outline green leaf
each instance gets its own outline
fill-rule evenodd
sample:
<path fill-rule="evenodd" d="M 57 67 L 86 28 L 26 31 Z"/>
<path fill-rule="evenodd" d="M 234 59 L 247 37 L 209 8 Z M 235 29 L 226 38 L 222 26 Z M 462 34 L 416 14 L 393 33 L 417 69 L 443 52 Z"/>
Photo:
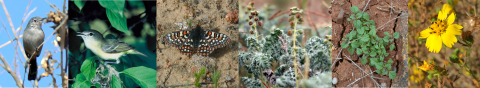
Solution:
<path fill-rule="evenodd" d="M 393 51 L 394 47 L 395 48 L 394 44 L 391 44 L 390 47 L 390 51 Z"/>
<path fill-rule="evenodd" d="M 355 36 L 357 32 L 355 31 L 351 31 L 350 33 L 345 36 L 348 38 L 350 39 L 348 40 L 352 40 L 354 36 Z"/>
<path fill-rule="evenodd" d="M 354 53 L 355 48 L 350 48 L 349 47 L 348 52 L 353 55 Z"/>
<path fill-rule="evenodd" d="M 77 88 L 90 88 L 91 86 L 91 84 L 89 80 L 87 80 L 83 74 L 77 74 L 75 80 L 75 82 L 72 86 L 72 87 Z"/>
<path fill-rule="evenodd" d="M 87 1 L 75 0 L 74 1 L 75 5 L 79 8 L 79 13 L 80 13 L 86 2 Z"/>
<path fill-rule="evenodd" d="M 391 70 L 391 64 L 387 64 L 386 67 L 388 70 Z"/>
<path fill-rule="evenodd" d="M 347 18 L 347 21 L 351 21 L 353 19 Z"/>
<path fill-rule="evenodd" d="M 123 11 L 122 13 L 116 12 L 112 10 L 107 9 L 106 11 L 107 17 L 112 26 L 118 30 L 127 34 L 128 35 L 130 35 L 130 33 L 127 26 L 127 20 L 123 14 Z"/>
<path fill-rule="evenodd" d="M 350 45 L 346 44 L 346 41 L 345 41 L 341 43 L 341 47 L 345 49 L 346 48 Z"/>
<path fill-rule="evenodd" d="M 352 41 L 351 44 L 352 47 L 350 48 L 358 48 L 360 45 L 359 46 L 358 41 Z"/>
<path fill-rule="evenodd" d="M 90 57 L 86 59 L 82 64 L 80 70 L 84 77 L 88 80 L 93 79 L 95 75 L 97 64 L 95 64 L 95 58 L 97 57 Z"/>
<path fill-rule="evenodd" d="M 356 18 L 359 19 L 363 16 L 363 12 L 359 12 L 356 14 Z"/>
<path fill-rule="evenodd" d="M 374 57 L 378 54 L 375 52 L 370 52 L 370 56 L 373 57 Z"/>
<path fill-rule="evenodd" d="M 362 60 L 361 58 L 361 63 L 364 65 L 368 62 L 367 58 L 363 58 Z M 358 51 L 358 50 L 357 49 L 357 51 Z"/>
<path fill-rule="evenodd" d="M 383 63 L 376 63 L 375 66 L 377 69 L 378 70 L 384 69 L 383 68 Z"/>
<path fill-rule="evenodd" d="M 395 79 L 396 75 L 395 71 L 389 71 L 389 76 L 391 79 Z"/>
<path fill-rule="evenodd" d="M 370 30 L 376 30 L 375 27 L 377 27 L 372 24 L 372 26 L 370 26 Z"/>
<path fill-rule="evenodd" d="M 388 54 L 385 50 L 384 53 L 384 55 L 387 56 L 389 55 L 389 52 Z"/>
<path fill-rule="evenodd" d="M 384 61 L 384 57 L 382 56 L 380 56 L 379 60 L 382 61 Z"/>
<path fill-rule="evenodd" d="M 363 18 L 367 20 L 369 19 L 369 17 L 368 13 L 365 12 L 363 15 Z"/>
<path fill-rule="evenodd" d="M 359 10 L 360 9 L 356 6 L 352 6 L 351 9 L 351 10 L 353 13 L 357 13 Z"/>
<path fill-rule="evenodd" d="M 371 24 L 372 25 L 375 27 L 374 28 L 376 27 L 374 25 L 376 25 L 375 24 L 374 20 L 370 20 L 369 21 Z"/>
<path fill-rule="evenodd" d="M 353 17 L 355 17 L 353 13 L 350 17 L 350 19 L 353 19 L 351 20 L 356 19 Z"/>
<path fill-rule="evenodd" d="M 360 28 L 357 29 L 357 30 L 359 34 L 364 34 L 365 29 L 364 31 L 363 27 Z"/>
<path fill-rule="evenodd" d="M 392 64 L 393 63 L 393 59 L 392 61 L 391 59 L 387 61 L 388 64 Z"/>
<path fill-rule="evenodd" d="M 373 36 L 376 35 L 376 30 L 370 30 L 369 35 Z"/>
<path fill-rule="evenodd" d="M 379 74 L 383 74 L 383 70 L 379 70 L 378 68 L 377 73 Z"/>
<path fill-rule="evenodd" d="M 370 39 L 369 35 L 363 35 L 361 39 L 361 41 L 366 42 L 368 42 Z"/>
<path fill-rule="evenodd" d="M 358 47 L 356 51 L 357 55 L 361 55 L 362 54 L 362 50 L 359 48 Z"/>
<path fill-rule="evenodd" d="M 385 36 L 389 36 L 389 33 L 388 32 L 384 32 Z"/>
<path fill-rule="evenodd" d="M 360 27 L 361 29 L 362 24 L 363 23 L 359 20 L 355 20 L 354 23 L 355 28 L 359 29 Z"/>
<path fill-rule="evenodd" d="M 386 36 L 383 38 L 384 42 L 388 43 L 389 42 L 388 37 L 389 36 Z"/>
<path fill-rule="evenodd" d="M 142 66 L 137 66 L 139 67 L 134 67 L 126 69 L 120 73 L 123 73 L 128 77 L 132 78 L 135 82 L 143 88 L 155 88 L 156 86 L 156 70 Z"/>
<path fill-rule="evenodd" d="M 125 6 L 125 0 L 98 0 L 99 4 L 103 7 L 107 9 L 113 10 L 115 12 L 119 13 L 123 13 L 123 10 Z"/>
<path fill-rule="evenodd" d="M 367 53 L 368 52 L 368 48 L 366 47 L 362 47 L 363 53 Z"/>
<path fill-rule="evenodd" d="M 397 39 L 399 38 L 399 33 L 397 32 L 396 31 L 393 35 L 394 38 Z"/>
<path fill-rule="evenodd" d="M 111 85 L 112 83 L 111 88 L 123 88 L 122 84 L 120 83 L 122 83 L 121 79 L 117 77 L 114 75 L 112 75 Z"/>

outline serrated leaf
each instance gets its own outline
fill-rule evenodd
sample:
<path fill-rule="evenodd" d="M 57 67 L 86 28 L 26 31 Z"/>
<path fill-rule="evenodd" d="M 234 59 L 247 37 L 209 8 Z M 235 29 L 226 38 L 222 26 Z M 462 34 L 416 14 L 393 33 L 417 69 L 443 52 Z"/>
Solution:
<path fill-rule="evenodd" d="M 377 69 L 378 70 L 383 69 L 383 63 L 379 62 L 380 63 L 376 63 L 375 66 Z"/>
<path fill-rule="evenodd" d="M 392 64 L 393 63 L 393 59 L 392 61 L 391 59 L 387 61 L 388 64 Z"/>
<path fill-rule="evenodd" d="M 389 76 L 391 79 L 395 79 L 396 75 L 395 71 L 389 71 Z"/>
<path fill-rule="evenodd" d="M 355 48 L 348 48 L 348 52 L 351 54 L 355 54 L 354 53 Z"/>
<path fill-rule="evenodd" d="M 370 52 L 370 56 L 373 57 L 374 57 L 378 54 L 375 52 Z M 372 50 L 373 50 L 373 49 L 372 48 Z"/>
<path fill-rule="evenodd" d="M 142 66 L 137 66 L 139 67 L 134 67 L 126 69 L 120 73 L 124 73 L 126 76 L 131 78 L 132 79 L 139 85 L 143 88 L 155 88 L 156 86 L 156 70 Z"/>
<path fill-rule="evenodd" d="M 347 18 L 347 21 L 351 21 L 351 19 L 349 18 Z"/>
<path fill-rule="evenodd" d="M 362 60 L 361 58 L 361 63 L 364 65 L 368 62 L 367 58 L 363 58 Z M 357 51 L 358 51 L 358 50 L 357 49 Z"/>
<path fill-rule="evenodd" d="M 355 20 L 354 23 L 355 28 L 358 28 L 356 29 L 361 28 L 362 24 L 363 23 L 359 20 Z"/>
<path fill-rule="evenodd" d="M 351 44 L 352 47 L 350 48 L 358 48 L 360 46 L 358 42 L 359 41 L 352 41 Z"/>
<path fill-rule="evenodd" d="M 389 42 L 388 37 L 389 36 L 386 36 L 383 38 L 384 42 L 388 43 Z"/>
<path fill-rule="evenodd" d="M 363 14 L 363 12 L 358 12 L 356 15 L 357 20 L 358 19 L 362 18 Z"/>
<path fill-rule="evenodd" d="M 386 67 L 388 70 L 391 70 L 391 66 L 392 68 L 391 64 L 387 64 Z"/>
<path fill-rule="evenodd" d="M 369 17 L 368 13 L 364 13 L 363 16 L 364 19 L 368 20 L 369 18 Z"/>
<path fill-rule="evenodd" d="M 399 33 L 397 32 L 396 31 L 393 35 L 394 38 L 397 39 L 399 38 Z"/>
<path fill-rule="evenodd" d="M 363 53 L 368 53 L 368 48 L 364 47 L 362 47 Z"/>
<path fill-rule="evenodd" d="M 356 51 L 357 55 L 361 55 L 362 54 L 362 50 L 359 48 L 357 48 Z"/>
<path fill-rule="evenodd" d="M 374 26 L 375 25 L 375 24 L 374 20 L 369 20 L 370 23 L 372 23 L 370 24 Z M 374 27 L 374 28 L 375 28 L 376 27 Z"/>
<path fill-rule="evenodd" d="M 355 31 L 351 31 L 349 34 L 345 35 L 350 39 L 348 40 L 352 40 L 355 35 L 356 35 L 357 31 L 353 30 Z"/>
<path fill-rule="evenodd" d="M 384 57 L 382 56 L 380 56 L 379 60 L 382 61 L 384 61 Z"/>
<path fill-rule="evenodd" d="M 357 30 L 359 34 L 364 34 L 364 30 L 363 27 L 358 29 Z"/>
<path fill-rule="evenodd" d="M 376 30 L 370 30 L 369 35 L 373 36 L 376 35 Z"/>
<path fill-rule="evenodd" d="M 370 30 L 375 30 L 376 26 L 375 27 L 373 23 L 371 27 L 370 25 Z"/>
<path fill-rule="evenodd" d="M 394 44 L 391 44 L 390 47 L 390 51 L 393 51 L 394 47 L 395 48 Z"/>
<path fill-rule="evenodd" d="M 346 41 L 344 41 L 341 43 L 341 47 L 345 49 L 346 48 L 350 45 L 346 44 Z"/>
<path fill-rule="evenodd" d="M 389 36 L 389 33 L 388 32 L 384 32 L 385 36 Z"/>
<path fill-rule="evenodd" d="M 368 42 L 370 39 L 369 35 L 363 35 L 361 39 L 361 41 L 366 42 Z"/>
<path fill-rule="evenodd" d="M 353 13 L 357 13 L 359 10 L 360 9 L 356 6 L 352 6 L 351 9 L 351 10 Z"/>
<path fill-rule="evenodd" d="M 382 75 L 387 75 L 388 71 L 386 71 L 385 69 L 381 72 L 383 72 Z"/>

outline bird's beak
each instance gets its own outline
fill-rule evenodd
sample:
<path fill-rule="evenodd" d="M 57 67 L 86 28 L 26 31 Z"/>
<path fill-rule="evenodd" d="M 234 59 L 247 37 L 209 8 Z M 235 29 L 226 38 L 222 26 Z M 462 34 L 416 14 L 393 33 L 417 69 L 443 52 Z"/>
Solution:
<path fill-rule="evenodd" d="M 84 36 L 83 32 L 76 32 L 78 33 L 77 36 Z"/>

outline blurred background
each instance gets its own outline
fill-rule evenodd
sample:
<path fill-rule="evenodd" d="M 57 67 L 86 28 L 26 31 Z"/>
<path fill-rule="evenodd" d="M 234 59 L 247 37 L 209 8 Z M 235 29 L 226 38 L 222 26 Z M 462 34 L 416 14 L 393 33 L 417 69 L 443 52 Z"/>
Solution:
<path fill-rule="evenodd" d="M 0 9 L 0 16 L 2 23 L 0 30 L 0 54 L 6 59 L 6 63 L 10 64 L 11 69 L 17 72 L 16 76 L 17 75 L 23 82 L 25 70 L 22 64 L 25 63 L 25 58 L 20 47 L 23 47 L 23 39 L 20 37 L 19 39 L 9 43 L 9 41 L 14 40 L 14 33 L 10 24 L 13 24 L 15 32 L 18 36 L 22 35 L 25 28 L 30 18 L 37 16 L 42 17 L 47 17 L 47 13 L 51 11 L 56 12 L 46 1 L 61 8 L 65 4 L 63 0 L 2 0 L 2 9 Z M 41 59 L 46 56 L 47 52 L 51 52 L 53 60 L 61 61 L 60 60 L 61 55 L 60 51 L 60 47 L 54 43 L 57 40 L 54 34 L 49 39 L 48 37 L 53 33 L 54 29 L 49 27 L 55 25 L 51 23 L 45 23 L 42 27 L 45 34 L 45 44 L 43 45 L 43 49 L 40 55 L 37 59 L 37 62 L 39 66 L 38 71 L 38 76 L 46 71 L 40 66 Z M 4 68 L 0 68 L 0 78 L 3 80 L 0 80 L 0 87 L 17 87 L 16 83 L 12 77 Z M 43 78 L 38 82 L 38 87 L 53 87 L 52 82 L 53 80 L 51 76 Z M 60 64 L 57 63 L 52 66 L 57 68 L 54 69 L 58 69 L 53 71 L 54 74 L 56 85 L 61 86 L 62 79 L 60 75 L 56 75 L 61 73 L 61 71 L 56 67 Z M 31 81 L 25 80 L 23 85 L 26 87 L 32 87 L 33 85 Z M 7 17 L 5 10 L 9 10 L 8 11 L 10 18 Z M 16 29 L 22 26 L 22 29 L 18 30 Z M 17 45 L 17 40 L 20 44 L 20 46 Z M 27 13 L 31 12 L 31 14 Z M 9 21 L 11 18 L 11 22 Z"/>

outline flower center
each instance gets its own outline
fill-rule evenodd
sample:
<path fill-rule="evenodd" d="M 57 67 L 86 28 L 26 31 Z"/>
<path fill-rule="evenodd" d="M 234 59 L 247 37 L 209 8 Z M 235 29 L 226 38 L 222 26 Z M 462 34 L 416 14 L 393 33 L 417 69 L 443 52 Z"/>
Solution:
<path fill-rule="evenodd" d="M 445 22 L 447 22 L 442 20 L 438 20 L 434 22 L 433 23 L 430 27 L 430 29 L 431 29 L 433 30 L 429 33 L 431 34 L 435 34 L 439 35 L 445 32 L 446 32 L 446 28 L 447 26 Z"/>

